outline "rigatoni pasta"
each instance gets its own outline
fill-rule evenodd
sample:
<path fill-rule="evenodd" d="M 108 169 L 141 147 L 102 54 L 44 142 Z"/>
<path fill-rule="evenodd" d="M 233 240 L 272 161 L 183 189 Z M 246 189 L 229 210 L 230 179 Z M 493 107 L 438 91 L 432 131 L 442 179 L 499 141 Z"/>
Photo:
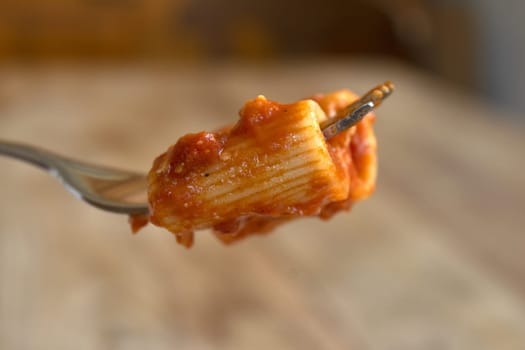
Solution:
<path fill-rule="evenodd" d="M 342 209 L 349 209 L 353 201 L 364 198 L 372 192 L 376 177 L 375 138 L 372 128 L 373 115 L 369 114 L 355 126 L 328 141 L 324 139 L 319 124 L 329 118 L 333 118 L 341 110 L 358 98 L 346 89 L 330 94 L 317 96 L 290 104 L 282 104 L 271 101 L 261 96 L 247 102 L 240 112 L 240 119 L 235 125 L 215 132 L 203 132 L 185 135 L 155 160 L 148 177 L 148 189 L 150 208 L 149 221 L 156 225 L 165 227 L 176 235 L 178 241 L 188 247 L 193 244 L 193 231 L 211 227 L 222 241 L 229 243 L 250 234 L 265 233 L 282 223 L 301 216 L 318 216 L 327 218 Z"/>

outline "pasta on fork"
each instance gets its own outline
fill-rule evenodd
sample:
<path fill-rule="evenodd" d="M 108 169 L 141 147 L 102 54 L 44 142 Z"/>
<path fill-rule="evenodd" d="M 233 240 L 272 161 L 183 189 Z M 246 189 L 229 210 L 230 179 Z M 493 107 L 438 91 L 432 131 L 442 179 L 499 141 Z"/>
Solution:
<path fill-rule="evenodd" d="M 372 112 L 367 114 L 355 125 L 326 140 L 320 125 L 324 125 L 340 116 L 358 97 L 347 89 L 327 94 L 321 94 L 290 104 L 281 104 L 259 96 L 247 102 L 240 112 L 240 118 L 235 125 L 212 132 L 203 132 L 185 135 L 156 159 L 148 176 L 148 191 L 150 210 L 149 221 L 170 231 L 176 235 L 177 241 L 187 247 L 193 245 L 194 231 L 211 228 L 222 242 L 231 243 L 249 235 L 266 233 L 286 221 L 306 216 L 327 219 L 341 210 L 349 210 L 354 202 L 368 197 L 374 190 L 377 170 L 376 149 L 376 139 L 372 128 L 375 118 Z M 137 229 L 142 225 L 137 217 L 133 228 Z"/>

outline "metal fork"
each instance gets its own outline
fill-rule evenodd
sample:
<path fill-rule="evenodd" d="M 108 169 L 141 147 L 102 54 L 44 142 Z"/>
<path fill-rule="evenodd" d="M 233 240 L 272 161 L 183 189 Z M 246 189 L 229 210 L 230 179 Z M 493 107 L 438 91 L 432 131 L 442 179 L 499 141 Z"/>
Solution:
<path fill-rule="evenodd" d="M 0 154 L 15 158 L 27 162 L 43 169 L 60 180 L 65 187 L 76 197 L 101 209 L 117 213 L 134 214 L 146 214 L 148 210 L 146 188 L 146 176 L 142 174 L 89 164 L 64 157 L 43 149 L 16 143 L 0 141 Z"/>
<path fill-rule="evenodd" d="M 147 183 L 145 174 L 138 173 L 90 164 L 64 157 L 48 151 L 35 147 L 12 142 L 0 141 L 0 154 L 30 163 L 43 169 L 60 180 L 69 191 L 78 198 L 94 206 L 107 211 L 118 213 L 139 215 L 148 213 L 147 194 Z M 378 85 L 358 100 L 346 108 L 342 116 L 321 125 L 324 137 L 328 139 L 349 128 L 358 122 L 375 107 L 379 106 L 383 99 L 390 95 L 393 90 L 393 84 L 388 81 L 383 84 Z"/>

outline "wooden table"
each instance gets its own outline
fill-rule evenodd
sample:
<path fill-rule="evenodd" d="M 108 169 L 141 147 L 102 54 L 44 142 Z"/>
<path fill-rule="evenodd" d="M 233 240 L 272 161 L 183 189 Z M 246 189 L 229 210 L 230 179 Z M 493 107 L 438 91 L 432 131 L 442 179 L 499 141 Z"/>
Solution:
<path fill-rule="evenodd" d="M 76 200 L 54 179 L 29 166 L 0 158 L 0 349 L 248 349 L 525 349 L 525 201 L 524 126 L 505 118 L 503 113 L 409 68 L 391 62 L 315 61 L 258 65 L 222 64 L 211 66 L 108 66 L 4 67 L 0 70 L 0 138 L 34 144 L 88 161 L 146 171 L 154 157 L 184 133 L 217 127 L 233 120 L 244 101 L 260 93 L 280 101 L 292 101 L 312 93 L 350 87 L 359 93 L 388 78 L 397 83 L 397 92 L 379 111 L 377 130 L 380 146 L 380 177 L 374 197 L 356 206 L 352 213 L 339 215 L 329 223 L 313 219 L 288 224 L 266 238 L 253 238 L 225 248 L 209 232 L 199 232 L 194 249 L 188 250 L 176 245 L 170 233 L 151 226 L 132 237 L 125 217 L 99 211 Z"/>

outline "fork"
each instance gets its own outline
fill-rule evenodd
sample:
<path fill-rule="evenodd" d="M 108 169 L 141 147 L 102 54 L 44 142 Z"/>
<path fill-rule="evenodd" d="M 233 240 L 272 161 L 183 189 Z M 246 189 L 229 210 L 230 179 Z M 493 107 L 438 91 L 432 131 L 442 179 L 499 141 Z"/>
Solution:
<path fill-rule="evenodd" d="M 5 141 L 0 141 L 0 154 L 27 162 L 43 169 L 60 180 L 67 190 L 80 199 L 96 207 L 110 212 L 135 215 L 148 214 L 147 191 L 147 183 L 145 174 L 121 170 L 103 166 L 89 164 L 81 161 L 71 159 L 37 147 Z M 390 95 L 393 90 L 393 83 L 386 82 L 375 87 L 345 109 L 342 117 L 337 117 L 335 121 L 331 120 L 321 125 L 324 137 L 328 139 L 349 128 L 358 122 L 375 107 L 379 106 L 384 98 Z"/>
<path fill-rule="evenodd" d="M 148 214 L 147 194 L 146 190 L 147 186 L 146 175 L 138 173 L 90 164 L 68 158 L 40 148 L 22 144 L 4 141 L 0 141 L 0 154 L 24 161 L 43 169 L 60 180 L 67 190 L 80 199 L 103 210 L 126 214 Z"/>

